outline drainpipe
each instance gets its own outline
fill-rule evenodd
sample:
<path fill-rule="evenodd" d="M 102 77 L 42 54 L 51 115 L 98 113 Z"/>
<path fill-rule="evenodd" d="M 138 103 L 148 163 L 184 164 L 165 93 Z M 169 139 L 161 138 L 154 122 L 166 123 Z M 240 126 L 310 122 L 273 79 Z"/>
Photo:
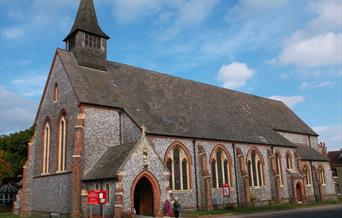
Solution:
<path fill-rule="evenodd" d="M 197 211 L 199 211 L 198 193 L 198 187 L 197 174 L 197 170 L 196 155 L 196 139 L 193 139 L 192 141 L 193 145 L 194 159 L 194 165 L 195 179 L 195 183 L 196 199 L 196 203 Z"/>
<path fill-rule="evenodd" d="M 238 208 L 240 208 L 240 204 L 239 191 L 239 185 L 237 175 L 237 169 L 236 158 L 235 143 L 232 143 L 233 151 L 234 164 L 235 180 L 236 188 L 237 200 Z"/>

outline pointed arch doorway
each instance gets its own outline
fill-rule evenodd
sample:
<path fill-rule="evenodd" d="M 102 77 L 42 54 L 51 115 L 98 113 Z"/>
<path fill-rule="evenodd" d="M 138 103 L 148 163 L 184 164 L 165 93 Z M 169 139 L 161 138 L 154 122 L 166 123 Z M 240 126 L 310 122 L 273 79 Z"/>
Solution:
<path fill-rule="evenodd" d="M 296 185 L 296 202 L 298 203 L 302 203 L 304 202 L 303 199 L 302 186 L 300 182 L 299 181 Z"/>
<path fill-rule="evenodd" d="M 160 187 L 158 182 L 156 178 L 149 171 L 145 170 L 136 177 L 132 185 L 131 192 L 131 207 L 136 213 L 138 215 L 157 217 L 161 216 L 160 205 Z"/>
<path fill-rule="evenodd" d="M 151 184 L 147 178 L 143 176 L 139 181 L 136 186 L 134 192 L 134 208 L 136 212 L 137 215 L 154 216 L 154 212 L 153 193 L 153 189 Z"/>

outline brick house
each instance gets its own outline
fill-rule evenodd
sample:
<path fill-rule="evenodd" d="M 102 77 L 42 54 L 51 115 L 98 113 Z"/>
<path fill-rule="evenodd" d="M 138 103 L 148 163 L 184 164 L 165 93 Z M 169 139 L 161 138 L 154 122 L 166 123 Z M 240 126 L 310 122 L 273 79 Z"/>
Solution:
<path fill-rule="evenodd" d="M 229 205 L 237 207 L 275 203 L 316 201 L 337 198 L 328 159 L 325 154 L 325 147 L 317 143 L 318 135 L 286 106 L 281 102 L 163 74 L 106 60 L 108 37 L 99 26 L 92 0 L 82 0 L 72 29 L 65 39 L 66 49 L 57 48 L 34 123 L 35 133 L 29 144 L 28 159 L 24 167 L 23 184 L 20 210 L 21 214 L 45 214 L 51 212 L 77 217 L 88 217 L 87 193 L 91 189 L 107 189 L 109 200 L 106 205 L 94 207 L 94 213 L 98 215 L 102 212 L 108 217 L 121 217 L 123 213 L 135 212 L 142 215 L 162 216 L 162 205 L 171 190 L 180 200 L 184 210 L 209 210 Z M 224 184 L 230 185 L 230 196 L 224 198 L 221 190 Z"/>

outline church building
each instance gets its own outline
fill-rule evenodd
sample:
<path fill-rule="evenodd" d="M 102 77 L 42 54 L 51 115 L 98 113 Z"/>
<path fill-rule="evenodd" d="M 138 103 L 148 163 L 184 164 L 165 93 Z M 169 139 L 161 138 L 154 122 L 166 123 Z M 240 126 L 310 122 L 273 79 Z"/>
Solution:
<path fill-rule="evenodd" d="M 108 197 L 106 204 L 92 206 L 92 214 L 100 216 L 103 212 L 106 217 L 127 217 L 134 213 L 148 216 L 163 217 L 163 203 L 171 192 L 179 199 L 182 209 L 190 211 L 232 207 L 245 207 L 294 202 L 303 203 L 337 198 L 325 145 L 318 143 L 318 135 L 282 102 L 176 77 L 107 60 L 107 41 L 111 38 L 99 27 L 93 0 L 81 0 L 75 21 L 70 32 L 65 38 L 66 48 L 56 50 L 34 123 L 35 133 L 29 144 L 28 159 L 24 167 L 22 188 L 18 197 L 20 214 L 59 214 L 64 217 L 89 217 L 90 207 L 86 199 L 90 190 L 106 190 Z M 223 187 L 229 187 L 228 196 L 223 196 Z"/>

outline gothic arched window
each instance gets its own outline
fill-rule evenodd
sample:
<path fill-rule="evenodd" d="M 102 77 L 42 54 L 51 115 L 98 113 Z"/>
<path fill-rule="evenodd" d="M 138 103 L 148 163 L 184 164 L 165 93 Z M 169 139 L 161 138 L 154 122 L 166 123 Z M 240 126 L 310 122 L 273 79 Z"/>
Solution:
<path fill-rule="evenodd" d="M 58 84 L 56 82 L 54 86 L 53 99 L 53 100 L 55 104 L 58 100 L 59 96 Z"/>
<path fill-rule="evenodd" d="M 318 170 L 319 174 L 319 182 L 322 184 L 326 184 L 325 178 L 325 174 L 324 169 L 322 166 L 319 166 Z"/>
<path fill-rule="evenodd" d="M 181 144 L 174 144 L 169 147 L 169 148 L 166 154 L 166 164 L 168 171 L 169 169 L 170 176 L 169 181 L 169 185 L 172 190 L 186 190 L 190 189 L 190 166 L 191 160 L 188 152 L 185 147 L 180 145 Z"/>
<path fill-rule="evenodd" d="M 67 151 L 67 144 L 66 146 L 67 140 L 67 124 L 65 112 L 62 112 L 59 121 L 58 126 L 58 130 L 57 137 L 58 135 L 57 142 L 58 142 L 57 147 L 58 157 L 57 155 L 58 165 L 57 170 L 58 172 L 62 172 L 66 170 L 66 163 L 67 159 L 66 155 Z"/>
<path fill-rule="evenodd" d="M 49 173 L 49 165 L 50 151 L 51 137 L 51 133 L 50 124 L 49 120 L 47 120 L 44 125 L 43 131 L 42 144 L 42 174 L 46 174 Z"/>
<path fill-rule="evenodd" d="M 311 178 L 310 174 L 311 175 L 309 170 L 306 164 L 305 166 L 304 164 L 303 169 L 303 173 L 305 177 L 305 181 L 306 185 L 311 185 Z"/>
<path fill-rule="evenodd" d="M 257 150 L 253 148 L 249 153 L 247 157 L 247 164 L 249 179 L 249 185 L 253 187 L 265 186 L 264 185 L 264 165 L 262 157 L 260 156 L 258 152 L 255 151 Z"/>
<path fill-rule="evenodd" d="M 211 155 L 211 162 L 210 160 L 211 165 L 212 183 L 212 187 L 215 188 L 220 188 L 224 185 L 222 184 L 227 184 L 231 187 L 231 162 L 229 156 L 229 154 L 223 146 L 219 145 L 220 146 L 215 147 Z"/>
<path fill-rule="evenodd" d="M 284 184 L 283 178 L 282 165 L 281 160 L 281 156 L 279 152 L 276 152 L 275 159 L 276 160 L 276 164 L 277 174 L 279 175 L 280 185 L 281 186 L 285 185 Z"/>
<path fill-rule="evenodd" d="M 286 165 L 287 169 L 293 169 L 292 164 L 292 158 L 290 152 L 287 152 L 286 155 Z"/>

